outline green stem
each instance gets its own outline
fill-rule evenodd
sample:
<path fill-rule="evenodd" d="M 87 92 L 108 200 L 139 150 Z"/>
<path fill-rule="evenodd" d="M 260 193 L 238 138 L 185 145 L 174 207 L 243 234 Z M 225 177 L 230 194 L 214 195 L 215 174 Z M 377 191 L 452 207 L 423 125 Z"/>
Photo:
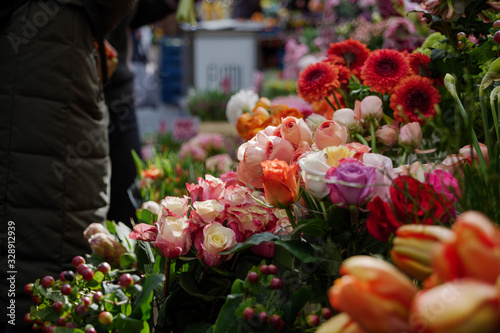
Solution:
<path fill-rule="evenodd" d="M 483 122 L 483 126 L 485 137 L 486 145 L 489 153 L 491 153 L 492 152 L 491 147 L 491 138 L 489 133 L 489 129 L 490 129 L 485 107 L 484 99 L 482 95 L 479 96 L 480 101 L 481 113 Z"/>
<path fill-rule="evenodd" d="M 406 164 L 407 154 L 406 148 L 403 153 L 403 155 L 401 159 L 400 165 L 404 165 Z"/>
<path fill-rule="evenodd" d="M 498 120 L 498 114 L 494 100 L 490 100 L 491 103 L 490 103 L 493 120 L 493 124 L 495 129 L 496 137 L 496 141 L 500 140 L 499 128 L 498 125 L 499 125 Z M 500 112 L 500 109 L 499 110 Z"/>
<path fill-rule="evenodd" d="M 324 98 L 333 110 L 334 111 L 336 111 L 337 110 L 330 100 L 329 101 L 328 97 L 324 97 Z"/>
<path fill-rule="evenodd" d="M 332 88 L 331 92 L 333 96 L 338 107 L 338 109 L 341 109 L 341 105 L 336 95 L 334 90 Z"/>
<path fill-rule="evenodd" d="M 369 145 L 365 138 L 358 133 L 357 134 L 356 132 L 354 136 L 363 144 L 367 146 L 369 146 Z"/>
<path fill-rule="evenodd" d="M 168 293 L 169 279 L 171 262 L 171 258 L 166 258 L 165 269 L 165 279 L 163 291 L 163 299 L 165 299 Z"/>
<path fill-rule="evenodd" d="M 371 146 L 372 150 L 371 153 L 376 153 L 376 144 L 375 129 L 374 124 L 375 120 L 376 119 L 372 118 L 370 120 L 370 128 L 371 142 Z"/>
<path fill-rule="evenodd" d="M 295 218 L 291 210 L 291 205 L 290 205 L 285 208 L 285 209 L 287 216 L 289 219 L 290 223 L 292 226 L 292 228 L 295 228 L 296 226 Z"/>
<path fill-rule="evenodd" d="M 351 225 L 352 223 L 355 227 L 355 235 L 354 240 L 352 246 L 353 251 L 350 255 L 356 255 L 358 251 L 359 235 L 359 214 L 358 207 L 356 206 L 349 206 Z"/>

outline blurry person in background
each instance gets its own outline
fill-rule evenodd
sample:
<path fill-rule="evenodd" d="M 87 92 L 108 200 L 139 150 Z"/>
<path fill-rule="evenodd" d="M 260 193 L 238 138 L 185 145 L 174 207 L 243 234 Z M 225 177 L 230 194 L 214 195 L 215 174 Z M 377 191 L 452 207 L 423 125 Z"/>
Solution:
<path fill-rule="evenodd" d="M 154 23 L 159 21 L 169 14 L 175 12 L 179 0 L 138 0 L 136 5 L 130 14 L 120 22 L 116 28 L 107 36 L 107 40 L 116 50 L 118 54 L 118 64 L 113 74 L 104 88 L 106 103 L 109 109 L 110 119 L 109 134 L 111 165 L 111 195 L 110 208 L 107 215 L 108 220 L 121 221 L 131 227 L 130 219 L 135 217 L 135 209 L 128 195 L 128 189 L 133 183 L 137 175 L 136 167 L 130 151 L 134 150 L 140 157 L 141 145 L 136 114 L 134 92 L 134 74 L 131 67 L 133 49 L 132 34 L 133 30 L 148 24 Z M 139 83 L 142 90 L 155 89 L 159 82 L 149 80 Z"/>
<path fill-rule="evenodd" d="M 15 2 L 12 12 L 0 22 L 0 255 L 0 330 L 7 332 L 23 332 L 24 316 L 35 303 L 24 291 L 24 286 L 48 275 L 57 278 L 62 271 L 70 268 L 73 256 L 88 253 L 90 249 L 82 233 L 90 223 L 105 221 L 109 202 L 109 149 L 107 131 L 109 118 L 98 73 L 94 40 L 111 30 L 132 8 L 135 0 L 88 0 L 40 1 L 0 0 L 1 15 Z M 14 302 L 15 310 L 7 310 Z"/>

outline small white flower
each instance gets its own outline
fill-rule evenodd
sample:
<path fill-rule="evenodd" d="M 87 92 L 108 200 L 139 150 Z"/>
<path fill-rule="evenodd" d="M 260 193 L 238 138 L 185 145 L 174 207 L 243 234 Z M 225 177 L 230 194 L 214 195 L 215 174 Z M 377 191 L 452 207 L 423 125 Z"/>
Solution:
<path fill-rule="evenodd" d="M 241 114 L 246 111 L 251 112 L 257 103 L 259 99 L 258 94 L 252 90 L 246 89 L 242 89 L 235 94 L 231 96 L 226 106 L 226 118 L 232 125 L 236 125 L 238 119 Z"/>

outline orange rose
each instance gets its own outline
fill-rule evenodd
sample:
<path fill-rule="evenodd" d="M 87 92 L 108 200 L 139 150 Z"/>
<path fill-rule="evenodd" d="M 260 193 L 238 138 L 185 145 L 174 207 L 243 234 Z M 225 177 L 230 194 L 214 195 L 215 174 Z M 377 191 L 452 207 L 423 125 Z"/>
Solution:
<path fill-rule="evenodd" d="M 271 160 L 262 161 L 261 165 L 263 169 L 263 175 L 261 179 L 263 183 L 265 198 L 270 205 L 277 207 L 285 207 L 291 204 L 297 199 L 299 190 L 296 175 L 296 163 L 290 167 L 286 162 L 275 159 Z"/>

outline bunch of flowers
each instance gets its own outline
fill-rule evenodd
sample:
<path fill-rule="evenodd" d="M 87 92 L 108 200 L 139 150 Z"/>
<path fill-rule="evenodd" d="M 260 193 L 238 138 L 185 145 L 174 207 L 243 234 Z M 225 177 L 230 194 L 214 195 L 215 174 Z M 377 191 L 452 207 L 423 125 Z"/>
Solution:
<path fill-rule="evenodd" d="M 217 171 L 223 173 L 230 171 L 232 168 L 233 160 L 226 152 L 226 143 L 223 135 L 216 133 L 208 133 L 204 134 L 199 134 L 181 145 L 179 152 L 180 159 L 184 159 L 189 156 L 194 162 L 204 162 L 207 169 L 211 172 Z"/>

